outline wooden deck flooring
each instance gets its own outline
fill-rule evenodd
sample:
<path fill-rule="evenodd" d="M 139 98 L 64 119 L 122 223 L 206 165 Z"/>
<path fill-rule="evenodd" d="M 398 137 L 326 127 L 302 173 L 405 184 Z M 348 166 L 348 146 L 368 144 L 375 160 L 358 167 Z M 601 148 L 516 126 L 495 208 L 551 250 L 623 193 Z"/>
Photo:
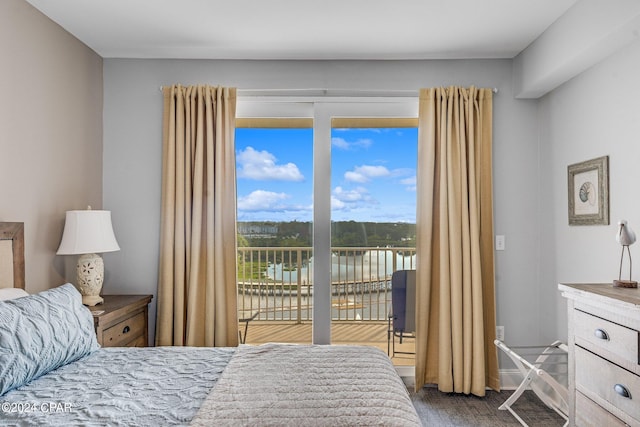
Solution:
<path fill-rule="evenodd" d="M 310 322 L 299 324 L 288 322 L 266 321 L 251 321 L 248 328 L 246 344 L 260 344 L 271 342 L 306 344 L 312 343 L 312 326 Z M 351 344 L 375 346 L 387 353 L 387 322 L 332 322 L 331 337 L 332 344 Z M 414 354 L 403 354 L 397 353 L 391 358 L 395 366 L 413 366 L 415 362 Z M 396 351 L 415 352 L 415 339 L 405 339 L 401 346 L 396 337 Z"/>

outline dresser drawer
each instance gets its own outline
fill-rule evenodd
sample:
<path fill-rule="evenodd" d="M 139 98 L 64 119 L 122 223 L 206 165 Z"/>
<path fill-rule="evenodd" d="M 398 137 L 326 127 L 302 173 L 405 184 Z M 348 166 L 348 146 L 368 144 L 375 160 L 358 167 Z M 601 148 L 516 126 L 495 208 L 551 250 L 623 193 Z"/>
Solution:
<path fill-rule="evenodd" d="M 638 346 L 639 332 L 634 330 L 589 314 L 579 310 L 574 310 L 574 323 L 576 344 L 609 358 L 623 365 L 629 364 L 638 365 L 640 355 Z"/>
<path fill-rule="evenodd" d="M 588 398 L 578 391 L 576 394 L 576 426 L 581 427 L 601 427 L 605 426 L 610 427 L 623 427 L 628 425 L 622 421 Z"/>
<path fill-rule="evenodd" d="M 104 331 L 103 338 L 104 346 L 112 347 L 129 346 L 131 342 L 144 335 L 146 325 L 146 321 L 144 311 L 134 316 L 117 323 Z"/>
<path fill-rule="evenodd" d="M 640 424 L 640 377 L 606 360 L 599 357 L 588 351 L 576 346 L 575 353 L 575 377 L 576 389 L 606 408 L 610 405 L 622 411 L 635 420 Z M 624 397 L 615 390 L 616 385 L 622 385 L 629 392 L 629 397 Z"/>

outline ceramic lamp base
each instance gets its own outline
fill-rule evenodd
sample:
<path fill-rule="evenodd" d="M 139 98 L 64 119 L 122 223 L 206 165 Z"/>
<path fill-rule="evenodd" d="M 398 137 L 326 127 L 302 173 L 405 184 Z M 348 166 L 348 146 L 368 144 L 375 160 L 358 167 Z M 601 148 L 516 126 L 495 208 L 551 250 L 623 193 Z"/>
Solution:
<path fill-rule="evenodd" d="M 104 276 L 104 265 L 102 257 L 97 254 L 83 254 L 78 258 L 77 267 L 77 283 L 79 290 L 82 295 L 82 301 L 84 305 L 92 306 L 104 302 L 100 295 L 101 289 L 103 284 Z"/>
<path fill-rule="evenodd" d="M 637 281 L 623 280 L 614 280 L 613 283 L 613 287 L 630 288 L 636 288 L 638 287 L 638 283 Z"/>
<path fill-rule="evenodd" d="M 82 304 L 88 306 L 94 306 L 98 304 L 102 304 L 104 301 L 103 297 L 97 296 L 82 296 Z"/>

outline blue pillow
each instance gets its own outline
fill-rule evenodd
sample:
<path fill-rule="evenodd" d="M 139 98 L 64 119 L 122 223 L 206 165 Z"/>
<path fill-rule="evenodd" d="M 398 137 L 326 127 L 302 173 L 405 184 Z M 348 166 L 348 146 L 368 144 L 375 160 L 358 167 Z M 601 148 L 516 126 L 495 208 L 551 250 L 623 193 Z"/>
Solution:
<path fill-rule="evenodd" d="M 59 367 L 79 359 L 99 348 L 95 335 L 93 318 L 89 310 L 82 303 L 80 294 L 72 284 L 66 284 L 34 295 L 6 301 L 0 301 L 0 396 L 8 391 L 21 386 Z"/>

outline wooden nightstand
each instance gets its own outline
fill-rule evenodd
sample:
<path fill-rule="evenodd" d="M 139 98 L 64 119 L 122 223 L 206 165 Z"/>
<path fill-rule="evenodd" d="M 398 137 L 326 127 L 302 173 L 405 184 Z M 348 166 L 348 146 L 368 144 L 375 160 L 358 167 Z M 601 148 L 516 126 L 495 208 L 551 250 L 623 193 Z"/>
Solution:
<path fill-rule="evenodd" d="M 148 343 L 148 305 L 152 299 L 153 295 L 103 295 L 104 303 L 89 308 L 94 316 L 94 324 L 98 343 L 104 347 L 145 347 Z"/>

